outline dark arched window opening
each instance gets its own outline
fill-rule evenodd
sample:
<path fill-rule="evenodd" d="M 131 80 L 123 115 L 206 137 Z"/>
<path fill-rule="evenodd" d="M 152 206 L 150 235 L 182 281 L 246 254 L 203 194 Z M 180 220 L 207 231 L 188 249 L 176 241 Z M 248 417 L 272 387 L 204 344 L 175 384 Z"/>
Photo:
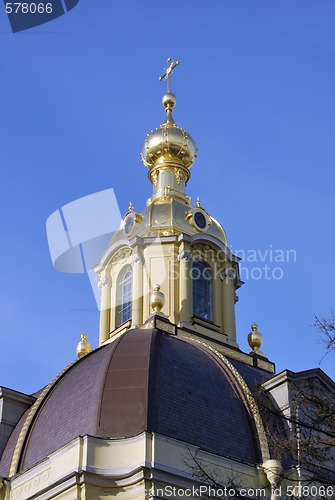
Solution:
<path fill-rule="evenodd" d="M 209 265 L 201 261 L 194 261 L 192 267 L 192 285 L 193 315 L 208 321 L 213 321 L 213 282 L 212 271 Z"/>

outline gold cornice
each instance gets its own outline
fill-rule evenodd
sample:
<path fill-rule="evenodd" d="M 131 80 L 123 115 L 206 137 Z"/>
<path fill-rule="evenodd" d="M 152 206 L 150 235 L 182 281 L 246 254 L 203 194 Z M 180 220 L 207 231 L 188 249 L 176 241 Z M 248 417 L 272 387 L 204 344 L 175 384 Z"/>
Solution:
<path fill-rule="evenodd" d="M 222 354 L 231 358 L 239 361 L 250 366 L 253 366 L 253 359 L 248 355 L 235 348 L 233 348 L 229 345 L 222 344 L 218 345 L 218 342 L 214 340 L 213 341 L 205 339 L 206 344 L 215 349 Z M 184 328 L 180 330 L 178 327 L 178 336 L 192 339 L 198 341 L 199 334 L 195 330 L 195 332 L 188 331 L 186 332 Z M 199 333 L 202 338 L 206 337 L 206 334 Z M 217 332 L 216 330 L 213 331 Z M 223 336 L 222 334 L 219 335 Z"/>

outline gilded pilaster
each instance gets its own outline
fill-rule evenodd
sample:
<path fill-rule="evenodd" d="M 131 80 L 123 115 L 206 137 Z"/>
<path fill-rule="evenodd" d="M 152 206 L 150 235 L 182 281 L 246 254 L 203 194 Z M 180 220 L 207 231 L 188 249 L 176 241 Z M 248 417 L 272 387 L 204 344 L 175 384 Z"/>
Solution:
<path fill-rule="evenodd" d="M 234 282 L 235 272 L 232 267 L 227 267 L 226 270 L 221 273 L 222 287 L 222 296 L 223 300 L 222 315 L 222 319 L 223 333 L 227 335 L 232 340 L 236 341 L 236 334 L 235 311 L 234 307 L 235 297 L 235 291 Z"/>
<path fill-rule="evenodd" d="M 133 298 L 132 315 L 132 324 L 137 325 L 142 323 L 143 311 L 143 270 L 144 258 L 141 253 L 135 253 L 132 258 L 133 272 L 133 287 L 132 294 Z"/>
<path fill-rule="evenodd" d="M 214 305 L 213 317 L 214 323 L 220 327 L 220 331 L 223 332 L 222 313 L 223 308 L 222 299 L 222 285 L 221 280 L 218 273 L 218 267 L 215 263 L 213 271 L 213 286 L 214 298 L 214 302 L 213 307 Z"/>
<path fill-rule="evenodd" d="M 184 241 L 181 246 L 181 250 L 178 255 L 179 267 L 179 322 L 189 322 L 191 318 L 192 314 L 192 286 L 191 273 L 192 259 L 193 257 L 190 251 L 190 246 Z"/>
<path fill-rule="evenodd" d="M 105 341 L 109 339 L 110 331 L 110 323 L 111 301 L 111 288 L 112 284 L 111 279 L 103 278 L 99 281 L 98 285 L 101 291 L 100 310 L 100 316 L 99 339 L 99 345 L 102 345 Z"/>

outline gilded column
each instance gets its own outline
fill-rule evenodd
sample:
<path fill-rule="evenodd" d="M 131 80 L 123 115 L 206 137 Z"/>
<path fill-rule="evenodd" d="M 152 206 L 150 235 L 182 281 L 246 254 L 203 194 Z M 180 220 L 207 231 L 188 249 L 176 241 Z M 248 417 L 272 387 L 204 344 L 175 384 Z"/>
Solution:
<path fill-rule="evenodd" d="M 186 249 L 186 245 L 183 245 L 184 247 L 178 255 L 178 261 L 180 262 L 179 269 L 179 322 L 190 322 L 192 314 L 192 289 L 191 270 L 191 266 L 193 257 L 190 251 Z"/>
<path fill-rule="evenodd" d="M 234 305 L 235 301 L 235 289 L 234 285 L 235 273 L 234 269 L 231 267 L 227 267 L 225 271 L 222 272 L 220 276 L 222 281 L 222 294 L 223 298 L 222 317 L 222 321 L 223 333 L 227 335 L 229 339 L 236 341 L 236 332 L 235 313 L 235 309 Z"/>
<path fill-rule="evenodd" d="M 143 300 L 142 302 L 143 294 L 143 269 L 144 259 L 143 255 L 139 253 L 135 253 L 132 258 L 133 272 L 133 286 L 132 295 L 133 299 L 132 308 L 132 325 L 142 324 L 143 308 Z"/>
<path fill-rule="evenodd" d="M 222 316 L 222 285 L 219 273 L 217 264 L 215 262 L 213 272 L 213 280 L 214 302 L 213 306 L 214 310 L 213 319 L 214 323 L 220 326 L 220 331 L 224 330 L 223 329 Z"/>
<path fill-rule="evenodd" d="M 110 333 L 110 322 L 111 300 L 111 291 L 112 281 L 107 278 L 103 278 L 99 281 L 98 285 L 101 291 L 100 308 L 100 317 L 99 340 L 99 345 L 102 345 L 105 341 L 109 339 Z"/>

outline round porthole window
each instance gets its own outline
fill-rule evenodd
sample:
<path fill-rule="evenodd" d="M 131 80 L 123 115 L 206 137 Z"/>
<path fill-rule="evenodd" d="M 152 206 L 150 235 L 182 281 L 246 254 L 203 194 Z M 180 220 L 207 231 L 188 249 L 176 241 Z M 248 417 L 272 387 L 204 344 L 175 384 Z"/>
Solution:
<path fill-rule="evenodd" d="M 124 231 L 126 235 L 129 235 L 132 231 L 134 227 L 134 218 L 130 216 L 130 217 L 127 218 L 124 225 Z"/>
<path fill-rule="evenodd" d="M 206 218 L 202 212 L 201 211 L 197 211 L 194 215 L 194 221 L 197 227 L 202 230 L 206 228 L 207 222 Z"/>

